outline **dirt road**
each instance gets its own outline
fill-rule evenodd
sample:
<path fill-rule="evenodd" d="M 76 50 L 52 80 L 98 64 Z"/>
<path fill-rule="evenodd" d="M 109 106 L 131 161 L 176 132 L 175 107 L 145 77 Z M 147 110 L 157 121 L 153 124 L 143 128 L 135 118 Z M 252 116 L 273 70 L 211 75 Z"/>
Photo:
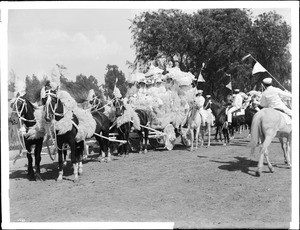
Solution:
<path fill-rule="evenodd" d="M 213 141 L 211 148 L 201 148 L 196 151 L 190 152 L 179 143 L 172 151 L 162 150 L 150 151 L 146 154 L 132 153 L 128 158 L 114 157 L 110 163 L 101 163 L 91 158 L 84 164 L 84 172 L 78 183 L 73 183 L 71 164 L 66 168 L 64 179 L 61 183 L 56 182 L 57 173 L 57 163 L 53 163 L 47 155 L 43 155 L 42 162 L 42 182 L 27 181 L 25 169 L 26 159 L 21 159 L 14 165 L 10 161 L 10 212 L 11 222 L 113 222 L 175 222 L 174 228 L 288 228 L 291 220 L 291 170 L 286 168 L 281 148 L 277 138 L 270 146 L 270 159 L 274 166 L 275 172 L 271 174 L 265 164 L 261 178 L 253 176 L 257 162 L 246 160 L 249 153 L 247 133 L 237 134 L 230 146 L 223 147 L 220 143 Z M 249 173 L 244 171 L 249 164 Z"/>

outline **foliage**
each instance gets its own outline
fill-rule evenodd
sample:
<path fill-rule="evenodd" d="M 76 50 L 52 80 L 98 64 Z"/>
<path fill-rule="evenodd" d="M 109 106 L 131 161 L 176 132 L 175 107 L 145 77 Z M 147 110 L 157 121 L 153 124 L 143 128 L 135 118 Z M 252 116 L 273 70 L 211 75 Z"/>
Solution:
<path fill-rule="evenodd" d="M 126 85 L 126 81 L 124 73 L 118 69 L 118 66 L 114 65 L 110 65 L 108 64 L 106 68 L 107 72 L 105 75 L 105 86 L 106 90 L 105 94 L 111 98 L 115 97 L 113 95 L 114 88 L 115 86 L 118 87 L 123 97 L 124 95 L 125 97 L 127 90 Z"/>
<path fill-rule="evenodd" d="M 244 9 L 208 9 L 200 10 L 192 14 L 188 14 L 176 9 L 161 10 L 150 12 L 144 12 L 136 16 L 131 22 L 130 29 L 134 40 L 133 45 L 136 49 L 136 59 L 134 63 L 135 67 L 146 64 L 151 61 L 163 58 L 168 61 L 174 62 L 178 60 L 181 71 L 191 71 L 195 76 L 199 76 L 202 67 L 202 63 L 206 63 L 201 72 L 205 80 L 204 89 L 204 94 L 211 94 L 215 97 L 219 98 L 224 97 L 229 93 L 225 86 L 232 80 L 233 87 L 239 88 L 243 90 L 251 90 L 258 80 L 251 76 L 253 61 L 241 61 L 242 57 L 249 53 L 256 57 L 266 69 L 273 70 L 281 83 L 285 82 L 290 76 L 289 52 L 287 46 L 290 41 L 290 29 L 280 16 L 273 12 L 261 15 L 254 21 L 251 15 L 251 11 Z M 225 76 L 231 73 L 231 79 Z"/>

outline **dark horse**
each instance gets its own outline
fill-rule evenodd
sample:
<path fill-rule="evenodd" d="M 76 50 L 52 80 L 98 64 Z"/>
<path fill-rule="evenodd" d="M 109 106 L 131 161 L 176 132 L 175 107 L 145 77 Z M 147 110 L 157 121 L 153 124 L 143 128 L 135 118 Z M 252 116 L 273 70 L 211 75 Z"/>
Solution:
<path fill-rule="evenodd" d="M 229 144 L 229 128 L 226 124 L 226 120 L 227 121 L 225 112 L 226 108 L 225 106 L 218 102 L 213 99 L 210 99 L 210 100 L 206 102 L 205 107 L 207 109 L 211 109 L 214 116 L 215 116 L 215 120 L 216 130 L 217 131 L 216 136 L 221 129 L 224 137 L 224 145 Z"/>
<path fill-rule="evenodd" d="M 206 106 L 207 108 L 211 108 L 212 112 L 215 117 L 215 121 L 217 132 L 221 130 L 224 136 L 224 145 L 229 144 L 230 136 L 230 132 L 233 136 L 234 132 L 234 129 L 242 125 L 246 124 L 250 129 L 253 117 L 256 112 L 256 110 L 248 106 L 245 110 L 245 115 L 233 116 L 232 121 L 232 125 L 228 126 L 226 121 L 227 121 L 226 109 L 227 107 L 218 102 L 213 99 L 210 99 L 210 101 L 208 101 Z M 216 132 L 216 136 L 217 138 L 217 134 Z"/>
<path fill-rule="evenodd" d="M 25 127 L 27 133 L 21 136 L 20 141 L 21 146 L 27 150 L 28 168 L 28 178 L 31 180 L 41 180 L 40 171 L 41 154 L 45 132 L 41 130 L 38 134 L 37 132 L 34 139 L 27 135 L 29 130 L 35 126 L 37 122 L 41 122 L 42 116 L 39 118 L 35 117 L 34 113 L 37 107 L 32 104 L 26 97 L 26 95 L 22 96 L 18 96 L 11 105 L 12 109 L 11 117 L 10 118 L 10 122 L 14 125 L 18 124 L 19 121 L 21 126 Z M 35 145 L 34 151 L 36 171 L 34 174 L 33 165 L 33 159 L 31 154 L 32 146 Z"/>
<path fill-rule="evenodd" d="M 140 120 L 140 124 L 141 126 L 139 130 L 137 130 L 137 132 L 139 136 L 139 151 L 141 154 L 143 150 L 146 154 L 147 152 L 148 138 L 149 131 L 146 127 L 149 121 L 150 114 L 145 110 L 137 109 L 135 110 L 134 110 L 137 114 Z M 125 156 L 128 156 L 129 152 L 129 143 L 130 133 L 132 129 L 133 124 L 131 121 L 127 122 L 126 122 L 118 127 L 118 137 L 122 140 L 126 140 L 126 144 L 119 146 L 118 151 L 119 154 L 125 154 Z M 123 101 L 119 99 L 116 99 L 113 104 L 116 110 L 116 115 L 117 119 L 124 114 L 126 108 Z"/>
<path fill-rule="evenodd" d="M 77 118 L 73 112 L 71 120 L 72 120 L 72 125 L 71 130 L 59 135 L 56 129 L 55 137 L 56 147 L 58 152 L 59 174 L 57 181 L 62 181 L 63 177 L 63 152 L 66 151 L 63 147 L 63 144 L 68 144 L 70 148 L 71 152 L 71 161 L 73 165 L 74 181 L 76 183 L 79 179 L 78 175 L 82 173 L 82 161 L 84 146 L 84 140 L 77 143 L 75 138 L 77 134 L 77 128 L 79 123 Z M 66 113 L 64 106 L 61 100 L 57 96 L 53 91 L 47 93 L 47 101 L 45 104 L 45 117 L 46 121 L 50 121 L 54 119 L 57 122 L 64 118 Z"/>
<path fill-rule="evenodd" d="M 63 173 L 62 160 L 62 147 L 63 143 L 67 143 L 70 147 L 71 151 L 71 160 L 73 164 L 74 174 L 75 177 L 74 182 L 78 181 L 78 173 L 82 175 L 82 163 L 84 144 L 84 140 L 77 142 L 75 138 L 77 134 L 79 121 L 75 114 L 73 112 L 72 119 L 72 129 L 63 134 L 57 135 L 56 136 L 57 147 L 59 156 L 59 174 L 58 181 L 61 181 Z M 98 141 L 100 148 L 100 155 L 103 151 L 108 158 L 108 147 L 109 125 L 109 120 L 107 116 L 102 113 L 94 110 L 91 114 L 96 122 L 96 127 L 93 136 Z M 63 118 L 66 111 L 64 111 L 64 106 L 61 100 L 53 93 L 50 93 L 46 96 L 51 98 L 46 104 L 46 120 L 52 120 L 54 115 L 55 121 L 59 121 Z"/>

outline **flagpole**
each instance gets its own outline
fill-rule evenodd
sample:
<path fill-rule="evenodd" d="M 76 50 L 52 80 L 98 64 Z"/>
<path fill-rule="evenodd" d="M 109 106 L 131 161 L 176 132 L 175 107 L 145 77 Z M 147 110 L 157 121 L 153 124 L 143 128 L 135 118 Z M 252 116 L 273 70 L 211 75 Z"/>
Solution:
<path fill-rule="evenodd" d="M 266 72 L 279 84 L 284 90 L 286 90 L 285 87 L 280 84 L 268 70 L 266 68 Z M 250 57 L 254 60 L 259 63 L 254 57 L 250 54 Z"/>

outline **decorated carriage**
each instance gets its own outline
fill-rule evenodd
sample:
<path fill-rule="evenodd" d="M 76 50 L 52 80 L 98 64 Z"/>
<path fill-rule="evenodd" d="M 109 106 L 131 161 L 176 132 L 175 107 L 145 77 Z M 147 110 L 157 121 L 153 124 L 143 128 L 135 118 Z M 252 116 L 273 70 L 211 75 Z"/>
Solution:
<path fill-rule="evenodd" d="M 139 90 L 128 95 L 128 103 L 135 109 L 139 109 L 147 111 L 150 116 L 149 122 L 146 127 L 149 131 L 149 143 L 154 148 L 163 147 L 169 150 L 173 149 L 176 140 L 178 136 L 181 136 L 182 143 L 185 145 L 189 145 L 189 141 L 186 135 L 187 128 L 185 126 L 190 107 L 195 95 L 196 88 L 193 88 L 191 84 L 195 77 L 189 72 L 183 72 L 177 67 L 167 69 L 167 73 L 163 75 L 163 71 L 157 67 L 151 66 L 147 74 L 135 73 L 129 81 L 133 82 L 139 86 Z"/>

